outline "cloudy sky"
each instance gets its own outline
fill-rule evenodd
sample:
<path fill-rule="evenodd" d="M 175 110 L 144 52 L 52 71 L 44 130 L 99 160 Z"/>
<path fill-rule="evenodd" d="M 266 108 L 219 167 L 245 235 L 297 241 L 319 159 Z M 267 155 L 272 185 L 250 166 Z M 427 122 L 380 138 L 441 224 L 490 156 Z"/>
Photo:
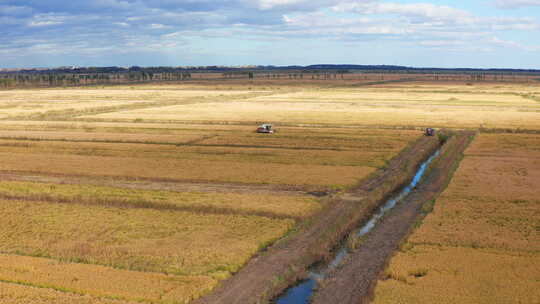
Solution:
<path fill-rule="evenodd" d="M 540 68 L 540 0 L 313 0 L 31 0 L 0 0 L 0 67 L 49 67 L 69 65 L 86 66 L 134 65 L 147 66 L 238 65 L 278 65 L 330 63 L 372 64 L 391 64 L 421 67 L 483 67 Z"/>

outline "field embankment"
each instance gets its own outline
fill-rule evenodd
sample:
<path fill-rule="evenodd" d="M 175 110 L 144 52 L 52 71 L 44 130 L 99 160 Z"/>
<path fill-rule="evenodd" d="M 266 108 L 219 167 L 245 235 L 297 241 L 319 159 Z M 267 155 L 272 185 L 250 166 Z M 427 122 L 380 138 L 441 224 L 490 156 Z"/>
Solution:
<path fill-rule="evenodd" d="M 414 174 L 420 163 L 438 148 L 439 144 L 438 139 L 426 137 L 419 139 L 389 162 L 388 166 L 383 170 L 378 171 L 361 185 L 350 191 L 333 199 L 319 215 L 314 218 L 287 239 L 281 241 L 253 259 L 234 276 L 224 282 L 211 294 L 195 302 L 198 303 L 257 303 L 271 300 L 291 284 L 305 276 L 305 271 L 309 265 L 329 256 L 330 251 L 343 236 L 354 228 L 357 223 L 365 218 L 378 206 L 379 202 L 406 183 Z"/>
<path fill-rule="evenodd" d="M 335 269 L 322 281 L 312 303 L 364 303 L 368 301 L 379 276 L 384 269 L 386 264 L 397 249 L 404 238 L 417 220 L 422 211 L 422 207 L 429 201 L 434 199 L 444 188 L 450 180 L 453 170 L 462 156 L 473 133 L 467 132 L 460 132 L 451 137 L 442 148 L 440 156 L 436 159 L 429 169 L 429 173 L 419 186 L 415 189 L 388 214 L 383 220 L 356 245 L 357 249 L 352 252 L 340 266 Z"/>

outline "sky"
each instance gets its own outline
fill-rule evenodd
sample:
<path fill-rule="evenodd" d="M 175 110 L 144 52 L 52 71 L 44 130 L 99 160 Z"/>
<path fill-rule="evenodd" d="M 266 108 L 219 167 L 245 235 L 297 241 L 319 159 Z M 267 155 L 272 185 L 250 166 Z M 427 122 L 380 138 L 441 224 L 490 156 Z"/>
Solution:
<path fill-rule="evenodd" d="M 194 66 L 220 65 L 231 66 L 256 65 L 361 64 L 376 65 L 380 64 L 422 67 L 521 68 L 540 69 L 540 0 L 387 0 L 76 0 L 0 0 L 0 68 L 76 66 Z"/>

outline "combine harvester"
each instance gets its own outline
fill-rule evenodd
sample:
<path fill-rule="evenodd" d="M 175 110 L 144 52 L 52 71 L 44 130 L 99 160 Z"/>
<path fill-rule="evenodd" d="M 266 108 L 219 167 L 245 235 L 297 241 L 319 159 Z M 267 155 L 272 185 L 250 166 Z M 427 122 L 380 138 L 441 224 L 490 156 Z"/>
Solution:
<path fill-rule="evenodd" d="M 276 132 L 276 131 L 271 124 L 262 124 L 262 125 L 258 127 L 256 131 L 257 133 L 272 134 Z"/>

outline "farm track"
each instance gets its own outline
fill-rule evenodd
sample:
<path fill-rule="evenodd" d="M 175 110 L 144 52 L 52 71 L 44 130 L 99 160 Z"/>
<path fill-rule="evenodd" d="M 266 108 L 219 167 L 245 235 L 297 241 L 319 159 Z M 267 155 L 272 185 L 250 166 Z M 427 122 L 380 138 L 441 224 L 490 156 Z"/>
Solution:
<path fill-rule="evenodd" d="M 440 158 L 434 162 L 426 179 L 407 197 L 394 208 L 365 238 L 358 249 L 349 255 L 345 261 L 322 281 L 318 290 L 313 299 L 313 304 L 332 303 L 348 304 L 369 303 L 377 281 L 393 254 L 410 232 L 414 225 L 419 219 L 423 205 L 427 202 L 436 198 L 446 187 L 450 181 L 453 171 L 460 160 L 474 133 L 470 132 L 462 132 L 450 139 L 441 152 Z"/>
<path fill-rule="evenodd" d="M 328 258 L 333 247 L 362 220 L 366 218 L 378 206 L 380 202 L 407 182 L 414 174 L 421 163 L 439 147 L 438 139 L 431 137 L 422 137 L 390 161 L 387 167 L 378 171 L 364 183 L 355 189 L 342 195 L 331 197 L 324 210 L 317 215 L 313 219 L 286 238 L 278 242 L 266 251 L 255 257 L 235 275 L 224 282 L 211 293 L 204 297 L 195 301 L 196 304 L 205 304 L 260 303 L 269 301 L 282 292 L 291 284 L 306 277 L 306 269 L 312 264 L 323 259 Z"/>

